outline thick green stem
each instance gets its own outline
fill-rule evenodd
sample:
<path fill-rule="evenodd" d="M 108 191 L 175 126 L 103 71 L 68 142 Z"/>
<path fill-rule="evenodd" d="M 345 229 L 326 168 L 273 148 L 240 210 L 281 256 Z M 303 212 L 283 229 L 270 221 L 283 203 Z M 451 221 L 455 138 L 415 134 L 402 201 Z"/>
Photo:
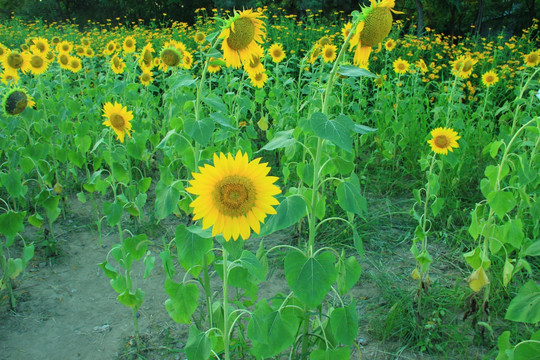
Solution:
<path fill-rule="evenodd" d="M 208 266 L 206 258 L 206 254 L 204 257 L 203 255 L 203 286 L 205 294 L 207 310 L 208 329 L 213 327 L 212 301 L 211 303 L 211 299 L 210 280 L 208 269 Z"/>
<path fill-rule="evenodd" d="M 223 301 L 224 326 L 223 331 L 223 340 L 224 344 L 225 360 L 230 360 L 229 337 L 228 307 L 228 264 L 227 255 L 228 255 L 227 251 L 224 247 L 223 250 Z"/>
<path fill-rule="evenodd" d="M 11 280 L 9 276 L 8 277 L 6 258 L 5 260 L 4 253 L 3 244 L 0 244 L 0 262 L 1 268 L 4 274 L 3 275 L 3 281 L 8 291 L 10 297 L 10 301 L 11 307 L 14 311 L 16 308 L 16 299 L 14 295 L 11 283 Z"/>

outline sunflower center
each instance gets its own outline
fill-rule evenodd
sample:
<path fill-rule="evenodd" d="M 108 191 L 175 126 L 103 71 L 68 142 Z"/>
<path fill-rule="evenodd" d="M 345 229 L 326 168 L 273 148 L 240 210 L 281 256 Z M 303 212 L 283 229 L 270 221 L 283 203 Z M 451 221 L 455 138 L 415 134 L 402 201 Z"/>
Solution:
<path fill-rule="evenodd" d="M 110 121 L 112 126 L 117 129 L 123 129 L 125 124 L 125 121 L 123 117 L 119 114 L 118 114 L 115 113 L 110 116 Z"/>
<path fill-rule="evenodd" d="M 129 39 L 127 39 L 126 42 L 126 47 L 130 48 L 134 46 L 133 40 Z"/>
<path fill-rule="evenodd" d="M 259 73 L 255 75 L 255 80 L 258 81 L 262 81 L 263 79 L 263 73 Z"/>
<path fill-rule="evenodd" d="M 491 75 L 487 75 L 485 79 L 486 83 L 492 83 L 494 80 L 493 76 Z"/>
<path fill-rule="evenodd" d="M 78 59 L 72 59 L 70 64 L 73 69 L 77 69 L 79 67 L 80 63 L 79 63 Z"/>
<path fill-rule="evenodd" d="M 260 64 L 260 60 L 258 56 L 252 56 L 252 58 L 250 62 L 250 66 L 251 68 L 255 68 Z"/>
<path fill-rule="evenodd" d="M 328 58 L 329 58 L 333 57 L 334 53 L 333 49 L 331 48 L 327 48 L 329 49 L 326 49 L 325 53 L 325 57 Z"/>
<path fill-rule="evenodd" d="M 114 44 L 113 44 L 109 44 L 108 47 L 108 51 L 112 52 L 113 50 L 114 52 L 115 46 Z"/>
<path fill-rule="evenodd" d="M 471 60 L 468 60 L 464 63 L 462 71 L 465 72 L 469 72 L 472 68 L 473 64 Z"/>
<path fill-rule="evenodd" d="M 178 51 L 174 49 L 170 48 L 166 49 L 164 49 L 161 53 L 161 60 L 168 66 L 174 67 L 179 65 L 182 59 Z"/>
<path fill-rule="evenodd" d="M 40 52 L 44 52 L 46 50 L 45 45 L 44 43 L 40 42 L 39 41 L 36 45 L 36 47 Z"/>
<path fill-rule="evenodd" d="M 360 35 L 360 39 L 362 47 L 373 47 L 382 42 L 390 32 L 392 25 L 392 15 L 388 7 L 378 7 L 373 9 L 365 19 L 365 25 Z"/>
<path fill-rule="evenodd" d="M 22 65 L 24 60 L 20 53 L 11 53 L 7 58 L 7 62 L 10 67 L 15 69 L 19 69 Z"/>
<path fill-rule="evenodd" d="M 62 49 L 64 52 L 68 52 L 70 50 L 70 46 L 68 44 L 64 44 L 62 47 Z"/>
<path fill-rule="evenodd" d="M 151 80 L 150 76 L 151 75 L 147 73 L 143 73 L 141 77 L 141 80 L 145 82 L 149 82 Z"/>
<path fill-rule="evenodd" d="M 146 50 L 143 54 L 143 61 L 145 64 L 145 65 L 149 66 L 152 62 L 153 61 L 152 54 L 150 51 Z"/>
<path fill-rule="evenodd" d="M 41 68 L 44 64 L 44 59 L 39 56 L 33 56 L 30 62 L 31 66 L 35 68 Z"/>
<path fill-rule="evenodd" d="M 282 53 L 280 49 L 278 48 L 276 49 L 274 49 L 272 55 L 274 56 L 272 57 L 279 58 L 282 54 Z"/>
<path fill-rule="evenodd" d="M 20 113 L 25 110 L 28 104 L 28 98 L 26 94 L 22 91 L 13 91 L 7 98 L 5 102 L 5 109 L 6 113 L 12 115 L 16 115 Z"/>
<path fill-rule="evenodd" d="M 528 62 L 531 63 L 536 63 L 538 60 L 538 56 L 539 58 L 538 54 L 534 53 L 533 53 L 528 56 Z"/>
<path fill-rule="evenodd" d="M 116 57 L 114 59 L 113 57 L 113 62 L 114 66 L 118 68 L 119 66 L 120 68 L 120 59 Z"/>
<path fill-rule="evenodd" d="M 243 176 L 233 175 L 235 176 L 228 176 L 218 182 L 216 185 L 212 195 L 214 202 L 222 214 L 230 216 L 239 216 L 246 215 L 254 206 L 256 195 L 255 187 L 250 179 Z"/>
<path fill-rule="evenodd" d="M 197 32 L 195 36 L 196 40 L 196 41 L 201 42 L 203 41 L 205 37 L 204 33 L 200 32 Z"/>
<path fill-rule="evenodd" d="M 60 63 L 64 65 L 68 65 L 69 61 L 69 57 L 65 54 L 62 54 L 59 58 Z"/>
<path fill-rule="evenodd" d="M 449 140 L 446 136 L 442 135 L 438 135 L 440 136 L 435 137 L 434 141 L 435 145 L 439 148 L 446 148 L 449 144 Z"/>
<path fill-rule="evenodd" d="M 253 41 L 255 34 L 255 26 L 251 19 L 242 17 L 234 21 L 234 31 L 231 31 L 229 36 L 227 39 L 227 43 L 230 48 L 236 51 L 242 50 L 246 48 Z"/>

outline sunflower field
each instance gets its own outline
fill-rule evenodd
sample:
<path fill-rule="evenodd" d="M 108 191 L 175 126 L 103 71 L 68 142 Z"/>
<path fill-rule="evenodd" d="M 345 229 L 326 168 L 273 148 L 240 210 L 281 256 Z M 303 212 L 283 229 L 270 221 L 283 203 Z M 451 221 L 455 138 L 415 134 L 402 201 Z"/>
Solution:
<path fill-rule="evenodd" d="M 164 27 L 89 23 L 84 32 L 69 23 L 26 22 L 12 18 L 0 25 L 0 358 L 13 359 L 368 359 L 537 359 L 540 352 L 540 203 L 540 106 L 538 22 L 518 36 L 452 37 L 428 29 L 422 38 L 406 25 L 393 0 L 377 0 L 350 15 L 312 13 L 303 18 L 262 8 L 233 11 L 197 9 L 195 25 L 173 22 Z"/>

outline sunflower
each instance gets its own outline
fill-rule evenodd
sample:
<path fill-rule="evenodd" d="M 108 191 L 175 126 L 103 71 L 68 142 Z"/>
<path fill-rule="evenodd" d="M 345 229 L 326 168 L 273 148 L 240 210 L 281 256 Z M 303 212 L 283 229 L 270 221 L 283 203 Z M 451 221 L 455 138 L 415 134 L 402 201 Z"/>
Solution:
<path fill-rule="evenodd" d="M 243 66 L 245 71 L 250 75 L 254 75 L 265 71 L 264 67 L 261 61 L 259 56 L 253 55 L 250 61 L 246 61 Z"/>
<path fill-rule="evenodd" d="M 124 40 L 122 46 L 123 49 L 125 53 L 132 53 L 135 51 L 136 47 L 136 40 L 131 36 L 127 36 Z"/>
<path fill-rule="evenodd" d="M 266 36 L 265 23 L 259 18 L 264 15 L 259 12 L 254 12 L 251 10 L 245 10 L 240 12 L 236 12 L 235 16 L 228 20 L 224 28 L 218 36 L 223 39 L 222 45 L 223 57 L 227 65 L 238 69 L 245 61 L 249 61 L 253 55 L 262 57 L 264 52 L 260 44 Z"/>
<path fill-rule="evenodd" d="M 458 149 L 459 145 L 457 141 L 460 137 L 457 132 L 450 128 L 443 128 L 439 127 L 431 131 L 432 139 L 428 140 L 429 145 L 430 144 L 433 151 L 438 154 L 442 154 L 447 155 L 448 151 L 452 152 L 454 147 Z"/>
<path fill-rule="evenodd" d="M 76 55 L 80 56 L 82 56 L 80 57 L 85 56 L 85 48 L 81 45 L 79 45 L 75 47 L 75 51 Z"/>
<path fill-rule="evenodd" d="M 81 59 L 75 56 L 73 56 L 69 58 L 69 70 L 75 73 L 79 72 L 82 68 L 82 66 Z"/>
<path fill-rule="evenodd" d="M 221 70 L 221 66 L 223 62 L 221 59 L 217 59 L 212 57 L 209 60 L 208 68 L 208 72 L 213 73 L 215 73 Z"/>
<path fill-rule="evenodd" d="M 111 127 L 113 129 L 121 143 L 123 143 L 125 135 L 126 133 L 130 138 L 131 124 L 130 122 L 133 118 L 132 111 L 127 111 L 127 108 L 116 102 L 115 102 L 114 106 L 111 102 L 107 102 L 103 107 L 103 116 L 108 119 L 101 124 Z"/>
<path fill-rule="evenodd" d="M 20 88 L 16 88 L 7 92 L 3 99 L 2 104 L 2 108 L 4 112 L 7 116 L 12 116 L 17 115 L 21 113 L 28 107 L 32 107 L 33 102 L 25 89 Z"/>
<path fill-rule="evenodd" d="M 167 72 L 169 67 L 176 67 L 181 65 L 183 58 L 182 54 L 174 47 L 167 47 L 162 49 L 160 53 L 160 60 L 161 58 L 160 68 L 165 72 Z"/>
<path fill-rule="evenodd" d="M 113 54 L 116 50 L 117 49 L 117 45 L 115 41 L 112 40 L 108 42 L 104 50 L 103 49 L 103 54 L 105 55 L 109 55 Z"/>
<path fill-rule="evenodd" d="M 350 22 L 349 22 L 345 24 L 341 30 L 341 33 L 344 40 L 348 37 L 351 31 L 352 27 L 352 23 Z"/>
<path fill-rule="evenodd" d="M 8 52 L 8 48 L 1 43 L 0 44 L 0 62 L 2 61 L 3 57 L 5 57 L 6 56 Z"/>
<path fill-rule="evenodd" d="M 191 68 L 193 65 L 193 56 L 189 51 L 185 51 L 183 54 L 182 62 L 181 67 L 185 69 L 191 69 Z"/>
<path fill-rule="evenodd" d="M 460 78 L 465 79 L 466 79 L 471 75 L 473 70 L 473 66 L 479 61 L 475 59 L 473 59 L 469 56 L 468 56 L 463 59 L 463 64 L 460 70 L 457 74 Z"/>
<path fill-rule="evenodd" d="M 268 75 L 264 72 L 260 72 L 262 73 L 254 74 L 249 74 L 249 77 L 253 86 L 258 88 L 262 88 L 264 86 L 268 79 Z"/>
<path fill-rule="evenodd" d="M 402 13 L 392 10 L 395 6 L 395 0 L 382 0 L 378 2 L 371 0 L 371 6 L 363 7 L 361 15 L 363 19 L 356 27 L 354 36 L 350 40 L 352 46 L 356 46 L 354 57 L 355 64 L 363 67 L 367 67 L 370 54 L 373 47 L 380 46 L 382 42 L 390 32 L 392 25 L 392 12 L 397 13 Z"/>
<path fill-rule="evenodd" d="M 139 79 L 142 85 L 146 86 L 150 85 L 153 81 L 153 75 L 151 71 L 143 71 L 143 72 L 139 77 Z"/>
<path fill-rule="evenodd" d="M 205 40 L 205 33 L 200 31 L 197 31 L 194 36 L 194 41 L 198 44 L 203 44 Z"/>
<path fill-rule="evenodd" d="M 34 53 L 38 52 L 44 55 L 45 54 L 49 51 L 50 47 L 50 46 L 47 39 L 42 38 L 38 37 L 39 38 L 35 38 L 31 41 L 34 43 L 30 46 L 30 50 L 33 54 Z"/>
<path fill-rule="evenodd" d="M 0 82 L 1 82 L 6 85 L 16 85 L 20 78 L 20 77 L 17 71 L 9 70 L 5 69 L 0 75 Z"/>
<path fill-rule="evenodd" d="M 67 53 L 60 53 L 58 56 L 57 60 L 59 64 L 61 69 L 68 70 L 70 70 L 70 64 L 71 56 Z"/>
<path fill-rule="evenodd" d="M 282 61 L 285 57 L 286 55 L 281 44 L 275 43 L 274 44 L 270 46 L 269 50 L 268 50 L 272 59 L 273 63 L 278 63 Z"/>
<path fill-rule="evenodd" d="M 114 55 L 111 59 L 111 68 L 115 74 L 122 74 L 126 65 L 123 59 L 117 55 Z"/>
<path fill-rule="evenodd" d="M 184 43 L 180 41 L 175 40 L 171 40 L 164 43 L 162 48 L 175 48 L 183 57 L 183 52 L 187 49 Z"/>
<path fill-rule="evenodd" d="M 531 53 L 524 55 L 523 54 L 524 61 L 526 66 L 530 67 L 534 67 L 540 64 L 540 50 L 535 50 L 537 51 L 532 51 Z"/>
<path fill-rule="evenodd" d="M 394 49 L 396 45 L 396 43 L 394 39 L 388 39 L 385 43 L 385 45 L 384 45 L 387 51 L 391 52 Z"/>
<path fill-rule="evenodd" d="M 495 85 L 499 80 L 499 78 L 497 74 L 494 70 L 489 70 L 491 71 L 488 71 L 482 75 L 482 82 L 486 87 L 490 87 Z"/>
<path fill-rule="evenodd" d="M 410 67 L 410 66 L 409 62 L 400 58 L 397 58 L 393 63 L 393 67 L 394 71 L 398 74 L 403 74 L 407 73 Z"/>
<path fill-rule="evenodd" d="M 56 49 L 58 53 L 70 53 L 73 48 L 73 44 L 70 42 L 66 40 L 65 40 L 58 43 L 57 42 Z"/>
<path fill-rule="evenodd" d="M 90 58 L 94 57 L 95 53 L 93 49 L 90 47 L 86 47 L 85 50 L 84 56 L 88 57 L 89 58 Z"/>
<path fill-rule="evenodd" d="M 153 55 L 151 54 L 155 52 L 153 48 L 152 43 L 147 43 L 141 52 L 139 60 L 139 65 L 143 70 L 146 69 L 151 69 L 153 66 Z"/>
<path fill-rule="evenodd" d="M 324 62 L 326 63 L 330 63 L 334 61 L 336 59 L 337 55 L 337 46 L 332 44 L 326 44 L 322 49 L 322 57 Z"/>
<path fill-rule="evenodd" d="M 12 51 L 8 50 L 7 54 L 2 58 L 2 64 L 4 69 L 17 71 L 19 69 L 23 72 L 27 72 L 29 67 L 30 57 L 30 53 L 24 52 Z"/>
<path fill-rule="evenodd" d="M 49 61 L 40 53 L 33 53 L 30 58 L 29 66 L 29 70 L 32 74 L 37 75 L 39 75 L 45 73 L 49 65 Z"/>
<path fill-rule="evenodd" d="M 90 39 L 85 37 L 81 39 L 81 45 L 86 48 L 90 46 L 91 44 L 91 43 Z"/>
<path fill-rule="evenodd" d="M 198 196 L 189 206 L 193 208 L 194 220 L 202 219 L 202 229 L 212 227 L 212 237 L 222 234 L 226 241 L 232 239 L 237 240 L 240 235 L 246 241 L 250 236 L 252 229 L 257 235 L 260 231 L 260 223 L 264 223 L 267 214 L 277 214 L 273 206 L 280 204 L 273 196 L 280 193 L 280 189 L 273 183 L 279 178 L 267 175 L 270 170 L 266 163 L 260 163 L 260 158 L 249 161 L 247 154 L 238 151 L 235 157 L 230 154 L 213 154 L 214 166 L 207 164 L 203 167 L 199 167 L 200 173 L 193 173 L 194 180 L 190 181 L 190 186 L 185 191 Z"/>
<path fill-rule="evenodd" d="M 382 87 L 387 79 L 387 75 L 385 74 L 383 75 L 378 75 L 374 80 L 377 87 Z"/>
<path fill-rule="evenodd" d="M 419 59 L 415 64 L 415 66 L 419 69 L 422 74 L 426 74 L 428 72 L 428 68 L 426 64 L 423 59 Z"/>
<path fill-rule="evenodd" d="M 308 61 L 310 64 L 314 64 L 314 63 L 321 54 L 322 50 L 321 46 L 317 43 L 316 43 L 312 49 Z"/>

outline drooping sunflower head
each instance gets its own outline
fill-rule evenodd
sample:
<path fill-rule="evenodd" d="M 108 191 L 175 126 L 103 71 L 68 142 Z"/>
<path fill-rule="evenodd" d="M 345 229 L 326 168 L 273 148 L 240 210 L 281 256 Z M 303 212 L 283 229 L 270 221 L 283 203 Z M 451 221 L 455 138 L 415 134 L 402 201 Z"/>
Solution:
<path fill-rule="evenodd" d="M 208 72 L 212 73 L 216 73 L 221 70 L 221 66 L 226 64 L 221 59 L 217 59 L 212 57 L 209 60 L 208 68 Z"/>
<path fill-rule="evenodd" d="M 432 139 L 428 140 L 429 145 L 430 144 L 433 151 L 438 154 L 442 154 L 447 155 L 448 151 L 452 152 L 454 148 L 458 148 L 459 144 L 456 142 L 462 137 L 458 136 L 457 132 L 450 128 L 444 128 L 440 127 L 431 131 Z"/>
<path fill-rule="evenodd" d="M 263 57 L 263 50 L 260 44 L 266 36 L 266 31 L 264 22 L 260 19 L 264 14 L 250 10 L 245 10 L 240 12 L 236 12 L 235 16 L 229 19 L 221 32 L 219 36 L 223 39 L 222 45 L 223 57 L 227 65 L 238 69 L 245 61 L 249 61 L 252 55 Z"/>
<path fill-rule="evenodd" d="M 273 62 L 278 63 L 282 61 L 284 59 L 286 55 L 281 44 L 274 43 L 274 44 L 270 46 L 269 51 L 271 57 Z"/>
<path fill-rule="evenodd" d="M 495 85 L 499 80 L 499 78 L 497 74 L 494 70 L 489 70 L 491 71 L 488 71 L 482 75 L 482 82 L 486 87 L 490 87 Z"/>
<path fill-rule="evenodd" d="M 141 52 L 139 62 L 140 65 L 146 67 L 144 68 L 149 68 L 153 67 L 153 56 L 154 50 L 152 44 L 153 43 L 147 43 Z"/>
<path fill-rule="evenodd" d="M 332 43 L 332 39 L 328 36 L 323 36 L 318 40 L 318 44 L 322 47 L 320 48 L 325 48 L 323 47 Z"/>
<path fill-rule="evenodd" d="M 203 230 L 212 226 L 212 237 L 222 234 L 226 241 L 232 239 L 237 240 L 240 235 L 246 241 L 250 236 L 252 229 L 257 235 L 260 231 L 260 223 L 264 223 L 267 214 L 276 214 L 274 206 L 280 204 L 273 196 L 280 193 L 280 189 L 274 184 L 278 177 L 266 176 L 270 170 L 266 163 L 260 163 L 260 157 L 249 162 L 248 155 L 238 151 L 235 157 L 230 154 L 214 154 L 214 166 L 207 164 L 203 167 L 199 167 L 199 173 L 193 173 L 194 180 L 190 181 L 190 187 L 186 188 L 187 192 L 197 196 L 189 206 L 193 208 L 194 220 L 202 219 Z"/>
<path fill-rule="evenodd" d="M 534 67 L 540 64 L 540 50 L 535 50 L 537 51 L 532 51 L 532 52 L 523 56 L 524 60 L 526 66 L 530 67 Z"/>
<path fill-rule="evenodd" d="M 26 108 L 30 106 L 30 98 L 25 89 L 20 88 L 16 88 L 8 91 L 3 99 L 2 106 L 3 111 L 6 115 L 11 116 L 17 115 L 23 112 Z"/>
<path fill-rule="evenodd" d="M 122 47 L 125 53 L 132 53 L 135 51 L 136 47 L 136 42 L 135 38 L 131 36 L 128 36 L 124 39 Z"/>
<path fill-rule="evenodd" d="M 114 106 L 111 102 L 107 102 L 103 107 L 103 117 L 107 117 L 107 120 L 103 122 L 103 125 L 111 127 L 113 129 L 121 143 L 123 143 L 125 135 L 126 133 L 131 138 L 131 125 L 130 121 L 134 118 L 133 117 L 132 111 L 128 111 L 127 108 L 116 102 L 115 101 Z"/>
<path fill-rule="evenodd" d="M 191 69 L 193 65 L 193 56 L 189 51 L 185 51 L 183 54 L 181 67 L 182 66 L 185 69 Z"/>

